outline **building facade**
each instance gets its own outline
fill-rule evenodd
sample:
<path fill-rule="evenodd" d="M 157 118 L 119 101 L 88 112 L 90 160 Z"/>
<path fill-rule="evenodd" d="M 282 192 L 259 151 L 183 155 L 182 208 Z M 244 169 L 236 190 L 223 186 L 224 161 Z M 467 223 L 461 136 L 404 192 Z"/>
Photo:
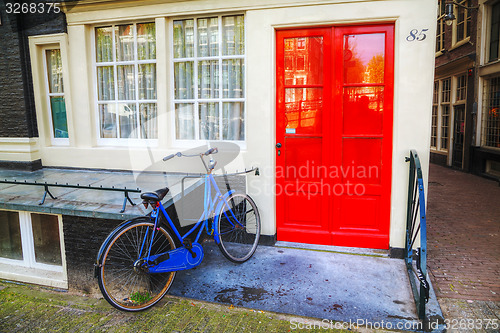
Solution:
<path fill-rule="evenodd" d="M 419 151 L 426 179 L 430 141 L 436 3 L 432 0 L 413 2 L 394 0 L 375 1 L 339 0 L 298 1 L 294 0 L 252 1 L 146 1 L 104 1 L 71 1 L 60 6 L 66 20 L 64 29 L 28 35 L 25 51 L 30 61 L 27 92 L 32 95 L 32 108 L 25 105 L 12 107 L 12 124 L 2 125 L 2 163 L 48 167 L 117 170 L 201 172 L 200 166 L 173 160 L 168 165 L 160 163 L 163 156 L 182 150 L 199 150 L 219 146 L 220 171 L 232 171 L 259 166 L 260 176 L 247 178 L 246 189 L 260 208 L 263 235 L 284 241 L 343 246 L 389 249 L 404 249 L 408 177 L 408 166 L 404 159 L 412 148 Z M 76 218 L 63 216 L 59 220 L 64 238 L 75 240 Z M 23 120 L 28 109 L 31 113 L 32 125 L 31 132 Z M 77 260 L 66 241 L 65 252 L 74 264 Z M 99 223 L 90 218 L 86 227 Z M 15 129 L 17 123 L 25 127 L 22 132 Z M 79 226 L 86 220 L 78 217 Z"/>
<path fill-rule="evenodd" d="M 499 33 L 498 21 L 500 17 L 498 10 L 498 1 L 461 1 L 453 2 L 439 1 L 436 46 L 436 63 L 431 134 L 431 161 L 489 177 L 498 178 L 498 160 L 500 151 L 497 143 L 499 139 L 499 124 L 496 111 L 498 107 L 498 52 L 497 37 Z M 447 3 L 451 4 L 451 11 L 454 19 L 447 19 Z"/>

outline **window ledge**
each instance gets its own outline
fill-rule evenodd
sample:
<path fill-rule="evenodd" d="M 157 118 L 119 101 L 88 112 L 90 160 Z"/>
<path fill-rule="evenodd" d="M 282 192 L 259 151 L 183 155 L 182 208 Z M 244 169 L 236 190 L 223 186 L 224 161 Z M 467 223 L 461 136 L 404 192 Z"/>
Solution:
<path fill-rule="evenodd" d="M 38 268 L 33 268 L 22 266 L 14 265 L 10 264 L 0 263 L 0 278 L 4 279 L 36 284 L 48 286 L 56 288 L 68 289 L 68 282 L 63 272 L 58 272 L 50 270 L 46 270 Z"/>
<path fill-rule="evenodd" d="M 448 50 L 451 51 L 460 47 L 470 42 L 470 37 L 468 37 L 464 39 L 459 41 L 452 45 L 452 47 Z M 471 44 L 472 46 L 472 43 Z"/>

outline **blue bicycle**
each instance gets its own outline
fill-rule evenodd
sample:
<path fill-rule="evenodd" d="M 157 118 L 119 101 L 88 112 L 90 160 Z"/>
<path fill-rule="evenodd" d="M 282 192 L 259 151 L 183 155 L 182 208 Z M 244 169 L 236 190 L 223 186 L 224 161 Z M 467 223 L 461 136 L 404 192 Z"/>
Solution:
<path fill-rule="evenodd" d="M 204 211 L 196 224 L 182 236 L 174 223 L 161 202 L 170 189 L 166 188 L 140 194 L 145 207 L 151 206 L 153 210 L 149 215 L 125 221 L 112 231 L 103 243 L 98 253 L 95 271 L 100 289 L 105 299 L 116 308 L 126 311 L 141 311 L 153 306 L 167 293 L 173 282 L 176 271 L 194 268 L 202 262 L 204 254 L 203 248 L 199 242 L 203 230 L 214 239 L 223 255 L 232 262 L 241 263 L 251 258 L 257 248 L 261 228 L 259 212 L 253 200 L 246 193 L 238 193 L 232 190 L 223 195 L 219 189 L 212 173 L 216 164 L 211 155 L 218 152 L 216 147 L 201 154 L 191 155 L 180 153 L 169 155 L 162 160 L 166 161 L 174 157 L 200 157 L 207 172 L 204 178 Z M 210 155 L 208 166 L 204 159 Z M 212 196 L 212 189 L 216 190 Z"/>

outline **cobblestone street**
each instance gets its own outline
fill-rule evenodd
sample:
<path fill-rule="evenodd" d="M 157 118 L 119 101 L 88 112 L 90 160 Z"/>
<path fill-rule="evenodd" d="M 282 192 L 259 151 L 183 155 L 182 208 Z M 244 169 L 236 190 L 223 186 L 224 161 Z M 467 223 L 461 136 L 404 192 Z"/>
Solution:
<path fill-rule="evenodd" d="M 462 331 L 485 331 L 498 332 L 498 330 L 485 329 L 489 318 L 500 324 L 500 195 L 500 188 L 497 182 L 451 169 L 431 164 L 429 180 L 427 218 L 428 228 L 428 263 L 434 288 L 445 317 L 458 323 L 468 319 L 475 319 L 484 329 L 465 329 Z"/>

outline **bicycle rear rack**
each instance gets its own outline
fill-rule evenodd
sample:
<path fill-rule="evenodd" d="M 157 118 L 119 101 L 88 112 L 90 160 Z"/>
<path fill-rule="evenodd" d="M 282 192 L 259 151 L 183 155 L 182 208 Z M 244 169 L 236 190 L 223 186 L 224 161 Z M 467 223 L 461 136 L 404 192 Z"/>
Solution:
<path fill-rule="evenodd" d="M 45 201 L 47 194 L 53 199 L 58 199 L 50 192 L 49 187 L 54 187 L 71 188 L 93 190 L 113 191 L 120 192 L 124 192 L 124 199 L 121 212 L 120 213 L 124 212 L 126 207 L 127 201 L 133 206 L 137 205 L 129 198 L 129 193 L 140 193 L 141 191 L 138 187 L 137 189 L 117 188 L 113 187 L 93 186 L 89 185 L 87 186 L 78 184 L 74 185 L 66 183 L 67 184 L 40 182 L 34 181 L 34 182 L 11 180 L 3 179 L 5 180 L 0 180 L 0 183 L 8 184 L 23 185 L 39 186 L 43 186 L 45 190 L 42 199 L 39 203 L 39 205 L 43 205 Z"/>
<path fill-rule="evenodd" d="M 427 278 L 427 269 L 426 265 L 427 257 L 426 213 L 425 206 L 425 197 L 422 172 L 419 158 L 416 150 L 410 150 L 410 157 L 405 158 L 405 162 L 410 162 L 409 175 L 406 230 L 405 253 L 405 261 L 419 318 L 424 320 L 425 314 L 426 304 L 429 298 L 429 291 L 430 287 Z M 420 234 L 420 246 L 415 249 L 418 234 Z M 415 260 L 415 265 L 412 264 Z"/>

